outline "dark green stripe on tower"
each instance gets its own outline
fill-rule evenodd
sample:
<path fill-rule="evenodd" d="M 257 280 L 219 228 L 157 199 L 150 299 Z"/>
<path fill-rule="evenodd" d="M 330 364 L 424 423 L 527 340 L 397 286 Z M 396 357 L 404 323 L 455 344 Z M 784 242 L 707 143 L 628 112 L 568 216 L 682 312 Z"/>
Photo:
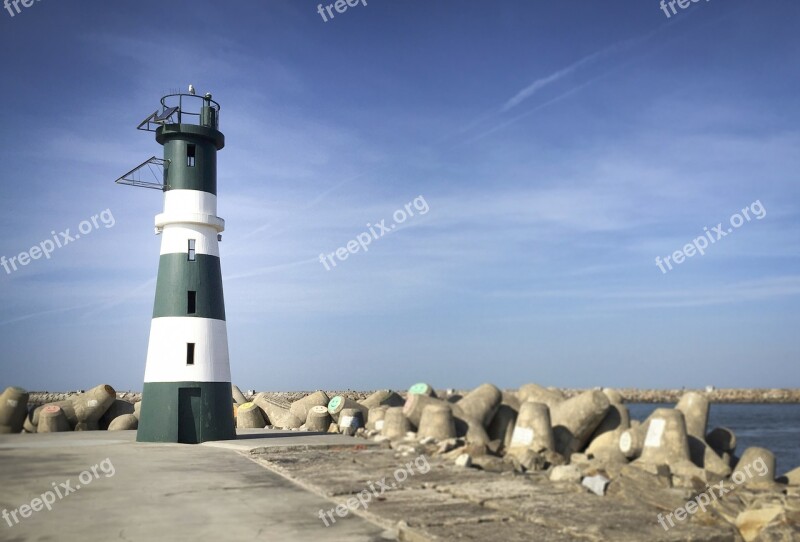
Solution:
<path fill-rule="evenodd" d="M 148 400 L 142 401 L 140 419 L 148 420 L 146 424 L 140 424 L 137 434 L 137 442 L 161 442 L 194 443 L 219 440 L 231 440 L 236 438 L 233 414 L 233 404 L 231 396 L 231 384 L 227 382 L 145 382 L 142 395 Z"/>
<path fill-rule="evenodd" d="M 189 261 L 187 253 L 173 253 L 160 255 L 153 318 L 166 317 L 195 317 L 225 320 L 225 312 L 220 260 L 217 256 L 197 254 L 195 261 Z M 196 292 L 194 313 L 189 313 L 189 291 Z"/>
<path fill-rule="evenodd" d="M 170 124 L 158 128 L 155 139 L 164 146 L 164 158 L 168 161 L 165 171 L 165 190 L 184 189 L 203 191 L 216 195 L 217 191 L 216 166 L 216 152 L 224 146 L 224 137 L 222 133 L 210 127 L 181 124 Z"/>

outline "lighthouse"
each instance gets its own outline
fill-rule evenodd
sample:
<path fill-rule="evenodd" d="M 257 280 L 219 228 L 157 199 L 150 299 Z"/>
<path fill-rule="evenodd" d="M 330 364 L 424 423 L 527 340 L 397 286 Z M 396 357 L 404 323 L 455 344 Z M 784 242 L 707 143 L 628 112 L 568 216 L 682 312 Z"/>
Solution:
<path fill-rule="evenodd" d="M 219 104 L 208 94 L 199 96 L 190 85 L 189 93 L 168 94 L 161 99 L 161 107 L 139 124 L 139 129 L 155 132 L 156 141 L 163 146 L 163 158 L 152 157 L 117 180 L 117 183 L 163 190 L 163 212 L 155 217 L 155 232 L 161 236 L 160 254 L 153 313 L 150 330 L 137 441 L 194 443 L 235 438 L 228 345 L 219 249 L 224 220 L 217 216 L 217 152 L 224 147 L 224 136 L 219 130 Z"/>

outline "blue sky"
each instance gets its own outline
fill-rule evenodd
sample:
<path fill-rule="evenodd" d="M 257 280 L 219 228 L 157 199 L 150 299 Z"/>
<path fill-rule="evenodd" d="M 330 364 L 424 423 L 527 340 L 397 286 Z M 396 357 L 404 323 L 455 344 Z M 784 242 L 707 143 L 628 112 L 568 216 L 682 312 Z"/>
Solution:
<path fill-rule="evenodd" d="M 52 390 L 78 389 L 106 382 L 120 389 L 141 390 L 159 251 L 152 223 L 162 204 L 160 192 L 114 185 L 114 179 L 161 150 L 151 134 L 134 129 L 168 91 L 192 85 L 218 99 L 227 146 L 219 154 L 219 214 L 228 222 L 221 249 L 233 381 L 243 388 L 279 390 L 402 388 L 422 379 L 438 387 L 471 387 L 487 381 L 509 388 L 528 382 L 562 386 L 798 386 L 800 382 L 800 192 L 798 188 L 800 5 L 790 0 L 699 2 L 667 19 L 656 1 L 368 1 L 324 23 L 314 2 L 281 0 L 258 2 L 78 2 L 43 0 L 13 16 L 0 10 L 4 108 L 0 166 L 0 255 L 10 258 L 108 208 L 115 226 L 99 229 L 9 274 L 0 267 L 0 384 Z M 332 252 L 421 195 L 430 208 L 327 272 L 318 255 Z M 667 273 L 660 272 L 654 257 L 666 257 L 757 200 L 767 212 L 762 219 L 753 219 Z"/>

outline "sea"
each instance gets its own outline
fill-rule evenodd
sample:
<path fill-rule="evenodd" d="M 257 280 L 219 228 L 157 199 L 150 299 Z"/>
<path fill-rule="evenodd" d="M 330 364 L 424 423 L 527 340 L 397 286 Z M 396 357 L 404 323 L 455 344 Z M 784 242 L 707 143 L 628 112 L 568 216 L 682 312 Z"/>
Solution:
<path fill-rule="evenodd" d="M 712 404 L 710 408 L 708 426 L 709 431 L 715 427 L 726 427 L 732 430 L 736 436 L 737 442 L 736 455 L 739 456 L 747 447 L 756 446 L 768 449 L 776 455 L 776 474 L 781 475 L 800 466 L 800 404 Z M 675 404 L 637 403 L 626 404 L 632 419 L 644 420 L 657 408 L 672 408 Z"/>

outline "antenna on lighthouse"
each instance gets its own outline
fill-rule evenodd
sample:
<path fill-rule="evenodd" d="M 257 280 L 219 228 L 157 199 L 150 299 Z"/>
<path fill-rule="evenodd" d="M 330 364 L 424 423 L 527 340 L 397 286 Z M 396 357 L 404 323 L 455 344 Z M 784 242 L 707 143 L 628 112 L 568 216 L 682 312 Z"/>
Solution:
<path fill-rule="evenodd" d="M 137 441 L 195 443 L 214 440 L 227 440 L 236 438 L 232 407 L 229 357 L 219 250 L 219 237 L 226 223 L 217 216 L 217 152 L 225 146 L 224 136 L 219 130 L 219 104 L 208 95 L 198 96 L 190 84 L 189 94 L 175 93 L 162 97 L 161 106 L 138 125 L 137 129 L 154 132 L 156 140 L 163 148 L 163 158 L 151 157 L 118 179 L 118 184 L 159 189 L 164 192 L 164 211 L 155 217 L 156 232 L 162 234 L 154 308 L 150 331 Z"/>

